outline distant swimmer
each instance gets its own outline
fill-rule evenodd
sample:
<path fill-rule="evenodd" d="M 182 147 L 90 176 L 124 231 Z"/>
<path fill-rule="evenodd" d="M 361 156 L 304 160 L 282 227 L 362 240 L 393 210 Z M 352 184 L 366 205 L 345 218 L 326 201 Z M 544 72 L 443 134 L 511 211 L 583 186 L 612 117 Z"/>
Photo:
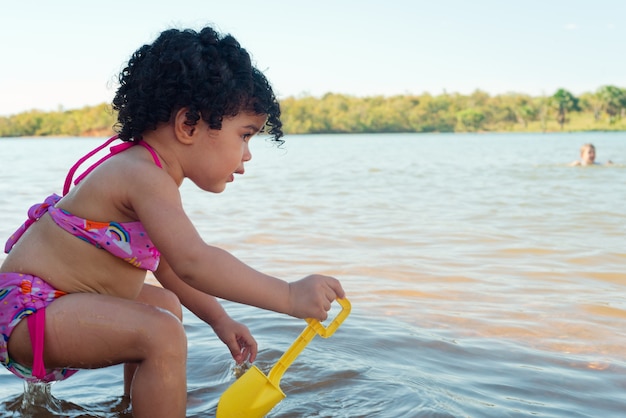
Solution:
<path fill-rule="evenodd" d="M 579 166 L 598 165 L 602 164 L 595 162 L 596 154 L 596 150 L 594 144 L 588 143 L 582 146 L 580 150 L 580 160 L 576 160 L 569 164 L 571 166 Z M 609 160 L 603 165 L 611 165 L 613 164 L 611 160 Z"/>

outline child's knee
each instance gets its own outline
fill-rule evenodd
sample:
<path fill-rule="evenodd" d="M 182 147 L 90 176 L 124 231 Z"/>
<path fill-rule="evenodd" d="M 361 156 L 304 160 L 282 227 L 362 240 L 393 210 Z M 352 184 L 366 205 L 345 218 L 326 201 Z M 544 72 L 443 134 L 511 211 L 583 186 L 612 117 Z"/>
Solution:
<path fill-rule="evenodd" d="M 154 349 L 162 353 L 167 353 L 168 356 L 176 355 L 186 358 L 187 346 L 187 339 L 184 327 L 181 321 L 169 312 L 161 312 L 154 326 L 154 332 L 149 337 L 149 341 L 152 341 Z"/>
<path fill-rule="evenodd" d="M 148 285 L 144 285 L 144 288 L 137 300 L 168 311 L 182 321 L 182 306 L 176 294 L 167 289 L 155 286 Z"/>
<path fill-rule="evenodd" d="M 173 314 L 182 322 L 182 306 L 180 301 L 177 295 L 171 291 L 166 289 L 162 289 L 161 296 L 160 307 L 167 310 Z"/>

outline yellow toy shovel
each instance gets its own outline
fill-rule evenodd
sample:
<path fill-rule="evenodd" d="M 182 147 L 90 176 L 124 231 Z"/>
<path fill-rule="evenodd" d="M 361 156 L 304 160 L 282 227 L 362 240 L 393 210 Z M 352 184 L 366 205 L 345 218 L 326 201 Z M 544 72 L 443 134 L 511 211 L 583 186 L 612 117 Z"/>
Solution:
<path fill-rule="evenodd" d="M 324 338 L 330 337 L 350 313 L 351 305 L 348 299 L 336 299 L 343 308 L 328 326 L 325 326 L 316 319 L 306 318 L 308 324 L 293 344 L 280 358 L 270 371 L 268 377 L 255 366 L 250 368 L 225 391 L 218 402 L 216 418 L 260 418 L 264 416 L 286 396 L 278 385 L 285 371 L 306 346 L 317 334 Z"/>

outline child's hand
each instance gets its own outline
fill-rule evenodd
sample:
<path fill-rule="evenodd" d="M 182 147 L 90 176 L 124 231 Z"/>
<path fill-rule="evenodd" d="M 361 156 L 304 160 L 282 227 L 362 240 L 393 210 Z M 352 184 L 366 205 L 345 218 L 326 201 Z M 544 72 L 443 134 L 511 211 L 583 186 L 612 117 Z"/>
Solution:
<path fill-rule="evenodd" d="M 230 351 L 233 358 L 238 365 L 246 361 L 254 362 L 257 354 L 257 343 L 246 326 L 234 320 L 226 314 L 218 321 L 212 324 L 213 329 L 217 336 L 226 344 Z"/>
<path fill-rule="evenodd" d="M 290 302 L 291 310 L 290 315 L 299 318 L 314 318 L 322 322 L 327 318 L 332 302 L 338 298 L 345 298 L 345 293 L 339 281 L 332 277 L 315 274 L 306 277 L 298 281 L 289 284 L 290 290 Z"/>

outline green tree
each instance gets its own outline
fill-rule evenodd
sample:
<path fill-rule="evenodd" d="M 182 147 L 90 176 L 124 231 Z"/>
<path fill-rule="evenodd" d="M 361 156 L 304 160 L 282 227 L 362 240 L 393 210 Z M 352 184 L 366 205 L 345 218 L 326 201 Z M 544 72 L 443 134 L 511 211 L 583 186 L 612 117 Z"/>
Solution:
<path fill-rule="evenodd" d="M 581 108 L 581 111 L 585 112 L 592 113 L 595 122 L 599 122 L 601 120 L 601 116 L 604 109 L 604 104 L 598 92 L 592 93 L 587 92 L 580 95 L 580 99 L 579 104 Z"/>
<path fill-rule="evenodd" d="M 424 110 L 423 117 L 423 122 L 420 132 L 454 132 L 454 128 L 456 124 L 456 118 L 454 114 L 455 107 L 453 97 L 445 93 L 438 96 L 431 96 L 428 94 L 423 95 L 420 105 Z"/>
<path fill-rule="evenodd" d="M 601 102 L 605 112 L 609 115 L 609 120 L 611 124 L 621 117 L 623 111 L 626 107 L 626 90 L 610 85 L 599 87 L 597 95 Z"/>
<path fill-rule="evenodd" d="M 475 108 L 470 108 L 459 111 L 456 115 L 458 123 L 459 123 L 463 130 L 473 132 L 481 130 L 484 122 L 486 118 L 485 113 L 479 109 Z"/>
<path fill-rule="evenodd" d="M 575 97 L 572 93 L 566 90 L 561 88 L 552 96 L 552 102 L 553 106 L 557 109 L 557 120 L 562 130 L 567 119 L 567 113 L 580 110 L 578 102 L 579 102 L 579 99 Z"/>
<path fill-rule="evenodd" d="M 506 107 L 510 110 L 511 116 L 506 120 L 519 123 L 524 129 L 527 128 L 529 122 L 536 120 L 540 112 L 540 110 L 530 96 L 519 94 L 511 94 L 504 96 L 509 100 L 499 107 Z"/>

